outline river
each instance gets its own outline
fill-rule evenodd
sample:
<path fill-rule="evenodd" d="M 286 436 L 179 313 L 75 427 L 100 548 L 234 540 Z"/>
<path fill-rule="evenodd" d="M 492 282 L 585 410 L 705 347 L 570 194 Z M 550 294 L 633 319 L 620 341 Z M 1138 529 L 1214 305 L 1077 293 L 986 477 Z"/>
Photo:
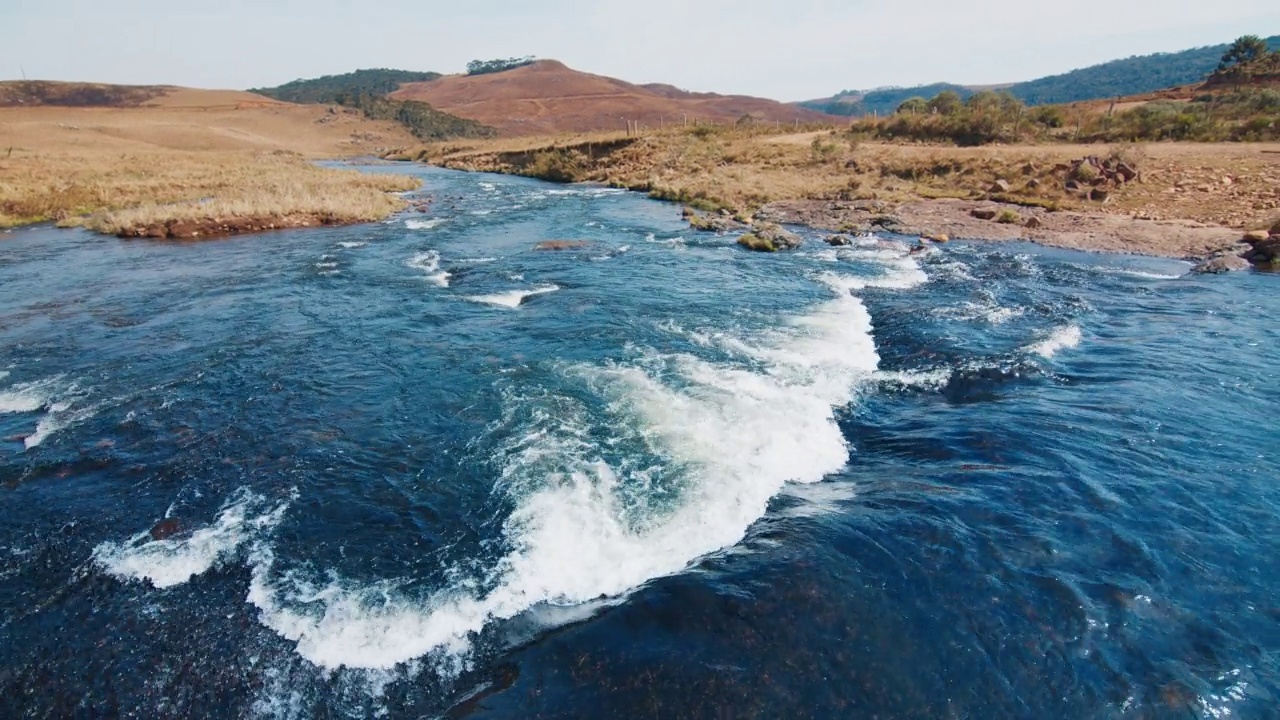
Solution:
<path fill-rule="evenodd" d="M 0 717 L 879 717 L 912 718 L 1277 717 L 1280 686 L 1280 460 L 1276 449 L 1279 277 L 1260 274 L 1194 278 L 1180 261 L 1056 251 L 1018 244 L 953 243 L 912 256 L 913 238 L 861 238 L 850 248 L 828 248 L 814 232 L 795 253 L 748 254 L 729 238 L 690 232 L 675 206 L 620 191 L 425 168 L 366 166 L 365 171 L 420 174 L 432 207 L 375 225 L 300 230 L 198 243 L 125 241 L 41 226 L 0 234 Z M 567 251 L 534 250 L 544 240 L 586 240 Z"/>

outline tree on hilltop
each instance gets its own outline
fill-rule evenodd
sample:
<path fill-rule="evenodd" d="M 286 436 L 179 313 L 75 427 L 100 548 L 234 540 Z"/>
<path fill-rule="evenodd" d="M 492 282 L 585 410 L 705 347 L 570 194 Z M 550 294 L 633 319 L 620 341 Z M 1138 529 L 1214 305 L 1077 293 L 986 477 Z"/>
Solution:
<path fill-rule="evenodd" d="M 1257 35 L 1247 35 L 1239 38 L 1234 42 L 1223 56 L 1218 70 L 1224 70 L 1234 65 L 1241 65 L 1255 61 L 1268 53 L 1268 43 Z"/>

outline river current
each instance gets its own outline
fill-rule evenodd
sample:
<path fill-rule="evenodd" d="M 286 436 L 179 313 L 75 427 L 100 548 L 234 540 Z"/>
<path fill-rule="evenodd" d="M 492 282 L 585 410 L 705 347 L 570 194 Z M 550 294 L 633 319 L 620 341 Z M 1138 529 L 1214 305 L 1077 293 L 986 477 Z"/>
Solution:
<path fill-rule="evenodd" d="M 41 226 L 0 234 L 0 717 L 931 718 L 1280 718 L 1280 417 L 1278 276 L 1193 277 L 1186 262 L 961 242 L 910 255 L 915 238 L 869 237 L 832 249 L 811 231 L 798 252 L 748 254 L 729 237 L 690 232 L 674 206 L 622 191 L 413 167 L 367 166 L 369 172 L 419 173 L 431 208 L 373 225 L 291 231 L 198 243 L 123 241 Z M 586 241 L 563 251 L 535 250 L 545 240 Z"/>

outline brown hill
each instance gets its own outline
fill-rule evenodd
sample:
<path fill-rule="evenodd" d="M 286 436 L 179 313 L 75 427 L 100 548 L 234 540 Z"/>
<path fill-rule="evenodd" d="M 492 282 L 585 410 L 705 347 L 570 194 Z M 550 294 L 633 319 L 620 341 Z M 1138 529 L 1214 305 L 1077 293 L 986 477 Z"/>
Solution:
<path fill-rule="evenodd" d="M 822 113 L 761 98 L 687 92 L 668 85 L 639 85 L 608 77 L 576 71 L 554 60 L 545 60 L 504 72 L 474 76 L 449 76 L 429 82 L 405 84 L 389 97 L 399 100 L 420 100 L 441 110 L 490 125 L 511 136 L 625 129 L 629 120 L 651 128 L 695 121 L 723 123 L 736 121 L 749 115 L 763 122 L 794 123 L 823 123 L 844 121 Z"/>
<path fill-rule="evenodd" d="M 415 142 L 404 128 L 394 123 L 367 120 L 356 111 L 313 105 L 296 105 L 241 91 L 193 89 L 167 86 L 131 86 L 33 81 L 0 82 L 0 151 L 16 158 L 31 154 L 68 156 L 185 151 L 294 151 L 310 157 L 345 157 L 378 152 Z"/>
<path fill-rule="evenodd" d="M 153 107 L 206 109 L 242 106 L 281 106 L 285 103 L 244 91 L 195 89 L 172 86 L 134 86 L 76 82 L 40 81 L 0 81 L 0 107 L 59 107 L 134 108 Z"/>

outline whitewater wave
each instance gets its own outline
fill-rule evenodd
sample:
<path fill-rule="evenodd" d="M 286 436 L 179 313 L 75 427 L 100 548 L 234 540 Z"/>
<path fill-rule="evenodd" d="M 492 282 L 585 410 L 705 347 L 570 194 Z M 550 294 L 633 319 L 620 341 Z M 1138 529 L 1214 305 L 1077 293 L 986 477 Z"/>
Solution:
<path fill-rule="evenodd" d="M 961 321 L 980 321 L 995 325 L 999 325 L 1023 316 L 1025 312 L 1024 308 L 1004 307 L 1000 305 L 992 298 L 984 298 L 982 302 L 967 301 L 956 307 L 941 307 L 933 311 L 938 317 Z"/>
<path fill-rule="evenodd" d="M 1096 269 L 1109 274 L 1120 275 L 1142 279 L 1155 280 L 1173 280 L 1183 278 L 1185 273 L 1179 274 L 1157 273 L 1137 270 L 1126 268 L 1103 266 Z"/>
<path fill-rule="evenodd" d="M 356 668 L 383 672 L 425 657 L 444 676 L 464 670 L 476 636 L 493 623 L 534 612 L 539 618 L 578 617 L 651 581 L 686 570 L 704 556 L 737 545 L 788 483 L 814 484 L 847 465 L 850 448 L 835 419 L 836 408 L 849 404 L 863 384 L 875 381 L 879 362 L 869 313 L 842 281 L 829 283 L 835 297 L 771 330 L 738 336 L 739 362 L 715 362 L 687 354 L 637 348 L 631 361 L 560 366 L 563 378 L 587 388 L 604 409 L 575 396 L 523 385 L 505 388 L 502 417 L 486 433 L 500 470 L 494 490 L 509 496 L 513 510 L 502 526 L 507 554 L 484 570 L 454 568 L 451 585 L 423 596 L 402 580 L 362 583 L 304 565 L 286 565 L 268 538 L 287 508 L 244 490 L 226 503 L 213 524 L 184 538 L 150 542 L 144 532 L 123 543 L 103 543 L 93 553 L 97 564 L 116 576 L 167 588 L 240 556 L 252 568 L 247 600 L 258 609 L 260 622 L 294 644 L 298 655 L 323 669 Z M 528 290 L 502 295 L 504 307 L 515 307 Z"/>
<path fill-rule="evenodd" d="M 1049 337 L 1037 343 L 1027 346 L 1024 350 L 1030 353 L 1037 354 L 1046 359 L 1052 359 L 1059 350 L 1075 348 L 1081 344 L 1083 337 L 1082 330 L 1078 325 L 1070 324 L 1055 329 Z"/>
<path fill-rule="evenodd" d="M 284 502 L 272 506 L 265 498 L 242 488 L 226 502 L 212 525 L 199 529 L 182 539 L 153 540 L 149 530 L 141 532 L 123 543 L 103 542 L 94 549 L 92 559 L 103 570 L 120 579 L 145 581 L 157 588 L 166 588 L 181 584 L 234 558 L 245 544 L 260 540 L 279 524 L 290 503 Z"/>
<path fill-rule="evenodd" d="M 424 272 L 427 279 L 440 287 L 448 287 L 451 276 L 449 272 L 440 270 L 441 257 L 438 251 L 429 250 L 415 255 L 406 262 L 407 266 Z"/>
<path fill-rule="evenodd" d="M 20 383 L 0 392 L 0 414 L 29 413 L 41 410 L 49 403 L 58 391 L 61 380 L 61 376 L 28 383 Z"/>
<path fill-rule="evenodd" d="M 555 292 L 561 289 L 558 285 L 545 285 L 532 289 L 507 291 L 509 292 L 474 296 L 465 296 L 467 300 L 478 303 L 486 304 L 513 309 L 519 308 L 527 298 L 534 296 Z"/>
<path fill-rule="evenodd" d="M 878 264 L 884 269 L 883 274 L 873 277 L 843 275 L 829 272 L 822 273 L 818 278 L 823 282 L 835 288 L 851 291 L 859 291 L 869 288 L 906 290 L 928 282 L 928 276 L 913 258 L 898 256 L 878 260 Z"/>
<path fill-rule="evenodd" d="M 946 386 L 953 373 L 947 368 L 930 370 L 878 371 L 873 378 L 879 382 L 906 388 L 940 389 Z"/>
<path fill-rule="evenodd" d="M 84 404 L 89 394 L 75 382 L 61 375 L 26 383 L 20 383 L 0 392 L 0 414 L 16 414 L 44 412 L 43 416 L 38 420 L 34 432 L 24 438 L 24 449 L 29 450 L 39 446 L 51 436 L 59 431 L 81 423 L 96 415 L 101 406 Z"/>
<path fill-rule="evenodd" d="M 567 366 L 564 375 L 583 381 L 607 402 L 606 429 L 615 442 L 638 450 L 610 463 L 600 457 L 608 451 L 591 438 L 602 421 L 572 398 L 508 394 L 502 426 L 511 431 L 497 453 L 504 461 L 498 487 L 512 496 L 515 508 L 503 527 L 511 551 L 494 566 L 490 582 L 462 582 L 426 598 L 412 598 L 394 582 L 362 584 L 335 577 L 313 584 L 292 573 L 274 573 L 277 560 L 269 547 L 255 547 L 250 601 L 260 609 L 262 622 L 295 644 L 300 655 L 325 668 L 350 667 L 388 669 L 426 655 L 465 657 L 475 634 L 493 622 L 514 617 L 538 607 L 575 607 L 626 594 L 653 579 L 680 572 L 705 555 L 737 544 L 786 483 L 815 483 L 847 464 L 849 448 L 834 418 L 834 408 L 848 403 L 861 383 L 872 378 L 878 364 L 870 317 L 860 301 L 845 291 L 777 331 L 741 341 L 759 361 L 747 367 L 713 363 L 690 355 L 647 351 L 633 363 Z M 655 484 L 669 488 L 671 493 L 650 492 Z"/>
<path fill-rule="evenodd" d="M 407 229 L 414 230 L 429 230 L 440 226 L 449 221 L 448 218 L 433 218 L 426 220 L 409 219 L 404 222 Z"/>
<path fill-rule="evenodd" d="M 339 246 L 345 249 L 357 249 L 369 245 L 368 241 L 345 241 L 339 243 Z"/>

